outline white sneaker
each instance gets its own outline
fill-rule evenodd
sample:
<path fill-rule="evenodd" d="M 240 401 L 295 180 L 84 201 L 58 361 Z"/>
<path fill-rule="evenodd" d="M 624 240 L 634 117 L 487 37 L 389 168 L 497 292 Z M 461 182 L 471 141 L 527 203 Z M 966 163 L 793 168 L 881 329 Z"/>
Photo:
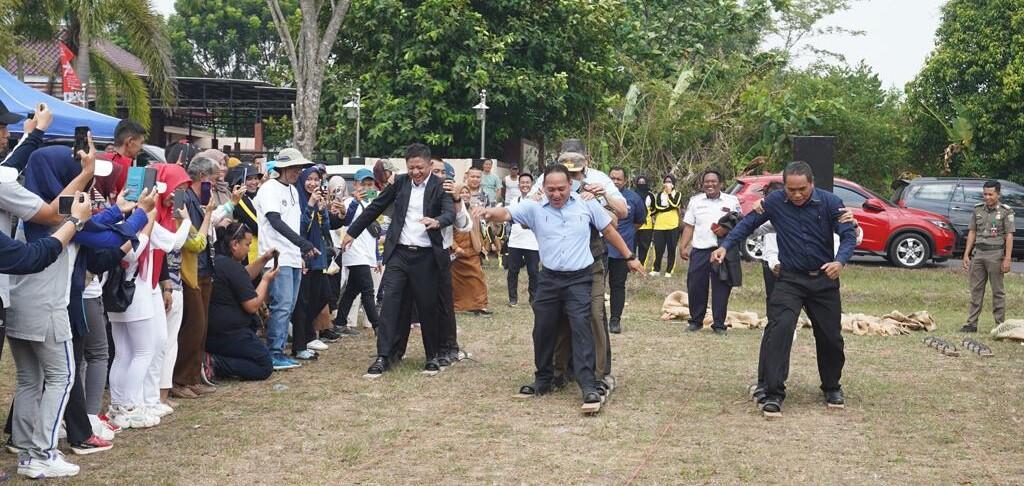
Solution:
<path fill-rule="evenodd" d="M 660 272 L 656 271 L 652 271 L 648 273 L 650 274 L 648 275 L 653 276 L 659 276 L 660 274 Z"/>
<path fill-rule="evenodd" d="M 668 272 L 667 271 L 664 275 L 665 278 L 671 278 L 672 276 L 672 274 Z"/>
<path fill-rule="evenodd" d="M 88 415 L 93 433 L 95 435 L 103 440 L 112 441 L 115 437 L 115 433 L 95 415 Z"/>
<path fill-rule="evenodd" d="M 109 415 L 113 424 L 123 428 L 147 428 L 155 426 L 160 423 L 160 417 L 149 414 L 144 406 L 130 407 L 111 405 L 111 412 Z"/>
<path fill-rule="evenodd" d="M 162 403 L 151 405 L 146 405 L 145 408 L 147 414 L 156 416 L 161 418 L 175 411 L 173 408 L 167 405 Z"/>
<path fill-rule="evenodd" d="M 19 462 L 18 466 L 17 473 L 33 479 L 37 479 L 74 476 L 78 474 L 80 470 L 79 466 L 74 464 L 68 463 L 64 458 L 63 452 L 55 451 L 50 459 L 42 460 L 32 458 Z"/>
<path fill-rule="evenodd" d="M 316 339 L 307 343 L 306 348 L 316 351 L 324 351 L 330 348 L 329 346 L 318 339 Z"/>

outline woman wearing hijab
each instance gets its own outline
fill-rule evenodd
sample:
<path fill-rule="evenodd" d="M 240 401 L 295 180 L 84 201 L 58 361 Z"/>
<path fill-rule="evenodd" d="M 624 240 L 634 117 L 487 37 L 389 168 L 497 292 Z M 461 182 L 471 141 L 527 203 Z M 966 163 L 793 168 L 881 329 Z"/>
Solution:
<path fill-rule="evenodd" d="M 253 201 L 259 188 L 263 175 L 255 164 L 248 163 L 241 163 L 228 170 L 227 180 L 231 187 L 243 186 L 245 190 L 233 208 L 233 217 L 235 221 L 239 221 L 245 224 L 252 236 L 252 241 L 246 261 L 250 262 L 255 261 L 258 256 L 258 219 Z"/>
<path fill-rule="evenodd" d="M 299 205 L 302 210 L 300 222 L 300 236 L 309 241 L 318 252 L 315 256 L 306 260 L 306 270 L 301 278 L 297 301 L 292 315 L 293 329 L 293 356 L 301 360 L 312 360 L 317 358 L 316 351 L 326 350 L 328 346 L 318 339 L 314 323 L 316 317 L 328 303 L 330 296 L 326 274 L 327 264 L 332 257 L 328 249 L 333 249 L 333 243 L 328 231 L 342 227 L 342 220 L 336 216 L 340 209 L 340 203 L 331 201 L 321 185 L 323 173 L 316 166 L 303 169 L 296 183 Z"/>
<path fill-rule="evenodd" d="M 93 252 L 89 249 L 117 249 L 132 239 L 146 219 L 144 211 L 136 210 L 122 225 L 122 210 L 115 206 L 83 222 L 68 218 L 80 231 L 52 265 L 38 273 L 11 277 L 11 305 L 7 317 L 7 333 L 17 370 L 17 387 L 11 419 L 13 445 L 20 449 L 18 473 L 31 477 L 77 475 L 78 467 L 65 461 L 56 447 L 58 426 L 69 400 L 80 406 L 81 418 L 68 424 L 69 443 L 83 450 L 109 449 L 110 443 L 93 436 L 84 406 L 85 400 L 80 384 L 73 387 L 76 360 L 81 359 L 82 336 L 89 332 L 80 295 L 85 285 L 85 275 L 90 253 L 101 266 L 104 252 Z M 68 185 L 82 174 L 82 165 L 74 159 L 69 147 L 53 146 L 36 150 L 30 157 L 24 172 L 25 188 L 45 201 L 55 200 Z M 55 228 L 27 221 L 19 228 L 17 238 L 32 243 L 48 238 Z M 95 156 L 94 148 L 88 153 L 80 153 L 84 161 Z"/>
<path fill-rule="evenodd" d="M 653 196 L 650 191 L 650 187 L 646 176 L 638 176 L 635 180 L 635 185 L 636 191 L 643 201 L 647 210 L 647 216 L 644 223 L 637 230 L 636 238 L 637 250 L 637 255 L 640 262 L 646 265 L 647 257 L 653 238 L 653 222 L 651 214 L 653 210 Z"/>
<path fill-rule="evenodd" d="M 480 252 L 483 246 L 479 220 L 474 219 L 470 231 L 455 231 L 454 237 L 453 253 L 455 257 L 451 264 L 454 310 L 460 312 L 470 312 L 479 316 L 488 316 L 492 314 L 487 309 L 488 295 L 480 258 Z M 461 199 L 462 211 L 469 212 L 471 195 L 469 188 L 464 186 L 459 191 Z"/>
<path fill-rule="evenodd" d="M 679 238 L 680 208 L 682 204 L 682 194 L 675 190 L 676 178 L 668 173 L 664 178 L 661 192 L 654 196 L 651 214 L 653 221 L 653 237 L 655 252 L 655 259 L 652 272 L 649 274 L 653 276 L 660 274 L 662 255 L 666 255 L 665 277 L 670 277 L 674 268 L 676 251 L 675 250 Z"/>
<path fill-rule="evenodd" d="M 165 345 L 168 337 L 167 315 L 162 289 L 159 285 L 161 269 L 166 252 L 180 249 L 188 239 L 191 223 L 185 224 L 188 216 L 173 211 L 173 191 L 190 182 L 183 169 L 175 164 L 154 164 L 157 171 L 157 182 L 164 186 L 164 192 L 157 195 L 156 208 L 148 213 L 149 222 L 139 234 L 139 245 L 126 255 L 122 265 L 126 279 L 134 281 L 135 289 L 131 304 L 122 312 L 108 312 L 115 344 L 115 356 L 109 375 L 111 402 L 108 416 L 114 425 L 124 428 L 144 428 L 158 425 L 162 416 L 171 413 L 173 409 L 160 401 L 160 380 L 164 364 Z"/>

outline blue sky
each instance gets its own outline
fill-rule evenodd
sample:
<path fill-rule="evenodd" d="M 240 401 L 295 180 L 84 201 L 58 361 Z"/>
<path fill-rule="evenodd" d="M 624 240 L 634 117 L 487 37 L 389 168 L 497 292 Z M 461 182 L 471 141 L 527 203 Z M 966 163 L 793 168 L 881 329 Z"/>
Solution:
<path fill-rule="evenodd" d="M 863 60 L 876 71 L 885 86 L 901 88 L 915 76 L 934 46 L 934 34 L 940 20 L 940 9 L 946 0 L 855 0 L 851 9 L 823 20 L 823 25 L 834 25 L 853 30 L 865 31 L 865 35 L 856 37 L 842 36 L 824 36 L 808 40 L 813 46 L 842 54 L 851 65 Z M 166 15 L 173 12 L 174 0 L 152 0 L 156 9 Z M 815 61 L 811 56 L 803 55 L 795 61 L 802 65 Z"/>

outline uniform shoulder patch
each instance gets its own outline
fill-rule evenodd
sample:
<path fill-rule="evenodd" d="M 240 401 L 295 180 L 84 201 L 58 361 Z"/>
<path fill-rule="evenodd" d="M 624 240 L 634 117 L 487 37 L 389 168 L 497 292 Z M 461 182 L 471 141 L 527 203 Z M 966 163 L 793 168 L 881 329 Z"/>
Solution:
<path fill-rule="evenodd" d="M 984 202 L 980 202 L 978 203 L 977 203 L 973 206 L 976 208 L 984 206 L 985 204 Z"/>
<path fill-rule="evenodd" d="M 1012 208 L 1007 205 L 1008 204 L 1002 203 L 1000 205 L 1001 209 L 1002 208 L 1009 211 L 1012 211 Z"/>

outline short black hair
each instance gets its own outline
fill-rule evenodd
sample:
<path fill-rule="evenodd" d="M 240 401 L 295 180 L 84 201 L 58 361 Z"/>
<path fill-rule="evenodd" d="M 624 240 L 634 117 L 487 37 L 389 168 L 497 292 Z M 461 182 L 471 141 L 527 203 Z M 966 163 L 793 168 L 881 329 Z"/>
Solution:
<path fill-rule="evenodd" d="M 703 183 L 705 178 L 709 174 L 715 174 L 717 178 L 719 183 L 724 183 L 724 178 L 719 170 L 713 169 L 706 169 L 701 176 L 701 183 Z"/>
<path fill-rule="evenodd" d="M 1001 184 L 998 180 L 990 179 L 983 184 L 983 188 L 993 188 L 997 193 L 1001 193 Z"/>
<path fill-rule="evenodd" d="M 217 236 L 217 240 L 214 245 L 214 249 L 217 254 L 225 256 L 231 256 L 231 244 L 236 241 L 240 241 L 244 240 L 246 235 L 251 234 L 252 230 L 244 223 L 240 221 L 234 221 L 223 227 L 218 227 L 216 231 Z"/>
<path fill-rule="evenodd" d="M 812 167 L 807 162 L 801 161 L 793 161 L 786 166 L 783 172 L 783 184 L 789 176 L 794 175 L 798 176 L 801 175 L 807 177 L 809 183 L 814 183 L 814 177 Z"/>
<path fill-rule="evenodd" d="M 549 174 L 557 173 L 565 175 L 567 181 L 573 180 L 569 171 L 565 165 L 559 164 L 552 164 L 545 169 L 543 174 L 546 179 Z"/>
<path fill-rule="evenodd" d="M 667 174 L 662 178 L 662 182 L 663 181 L 667 179 L 670 180 L 672 184 L 676 184 L 677 180 L 672 174 Z"/>
<path fill-rule="evenodd" d="M 473 165 L 469 167 L 466 172 L 472 171 L 474 170 L 483 172 L 483 168 L 475 165 Z"/>
<path fill-rule="evenodd" d="M 777 181 L 773 181 L 766 185 L 762 189 L 762 194 L 767 195 L 778 190 L 784 189 L 784 183 Z"/>
<path fill-rule="evenodd" d="M 528 177 L 531 181 L 534 181 L 534 178 L 532 174 L 528 172 L 521 172 L 518 178 L 521 179 L 524 177 Z"/>
<path fill-rule="evenodd" d="M 404 154 L 405 161 L 408 161 L 414 158 L 422 158 L 429 161 L 432 159 L 430 149 L 427 145 L 420 143 L 412 143 L 406 147 Z"/>
<path fill-rule="evenodd" d="M 620 166 L 614 166 L 609 170 L 609 174 L 614 171 L 621 171 L 623 174 L 624 180 L 625 178 L 628 182 L 628 173 L 626 169 L 624 167 Z"/>
<path fill-rule="evenodd" d="M 122 146 L 131 138 L 146 135 L 146 131 L 140 123 L 129 119 L 122 119 L 116 126 L 114 132 L 114 142 L 115 146 Z"/>

